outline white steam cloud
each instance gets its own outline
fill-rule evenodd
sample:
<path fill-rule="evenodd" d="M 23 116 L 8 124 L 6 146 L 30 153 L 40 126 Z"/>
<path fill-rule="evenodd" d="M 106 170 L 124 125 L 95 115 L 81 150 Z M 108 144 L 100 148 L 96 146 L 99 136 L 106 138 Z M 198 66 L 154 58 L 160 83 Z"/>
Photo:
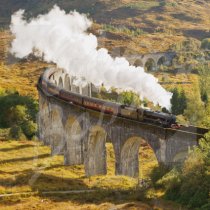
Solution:
<path fill-rule="evenodd" d="M 103 84 L 108 87 L 113 87 L 128 90 L 132 90 L 139 94 L 142 98 L 146 98 L 154 103 L 166 108 L 170 109 L 170 101 L 172 94 L 168 92 L 158 84 L 158 80 L 153 76 L 147 73 L 145 73 L 143 68 L 139 67 L 130 66 L 128 62 L 125 58 L 117 58 L 113 59 L 105 48 L 97 49 L 98 45 L 96 36 L 87 33 L 87 29 L 91 26 L 91 21 L 87 19 L 87 17 L 76 12 L 75 11 L 68 14 L 55 5 L 54 8 L 47 14 L 38 16 L 38 17 L 28 22 L 23 18 L 24 11 L 20 10 L 12 16 L 12 22 L 10 28 L 15 38 L 13 41 L 11 51 L 16 57 L 21 58 L 25 57 L 32 53 L 36 49 L 44 55 L 44 60 L 48 62 L 53 62 L 57 64 L 57 66 L 64 69 L 71 75 L 79 77 L 84 77 L 87 81 L 96 85 Z"/>

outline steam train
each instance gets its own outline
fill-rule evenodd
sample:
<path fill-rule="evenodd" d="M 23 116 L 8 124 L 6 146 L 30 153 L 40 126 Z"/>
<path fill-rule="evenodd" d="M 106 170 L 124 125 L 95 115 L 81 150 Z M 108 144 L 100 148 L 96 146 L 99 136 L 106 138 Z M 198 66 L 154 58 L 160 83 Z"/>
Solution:
<path fill-rule="evenodd" d="M 132 120 L 136 120 L 142 122 L 150 123 L 153 124 L 167 128 L 176 128 L 179 126 L 176 122 L 176 116 L 174 115 L 156 111 L 149 110 L 141 108 L 132 107 L 115 103 L 108 101 L 104 101 L 100 99 L 83 96 L 82 95 L 65 90 L 48 81 L 48 78 L 47 78 L 42 75 L 39 80 L 38 84 L 38 88 L 39 88 L 46 94 L 50 96 L 58 97 L 58 98 L 70 103 L 81 106 L 85 108 L 105 113 L 105 114 L 109 114 L 125 118 Z"/>

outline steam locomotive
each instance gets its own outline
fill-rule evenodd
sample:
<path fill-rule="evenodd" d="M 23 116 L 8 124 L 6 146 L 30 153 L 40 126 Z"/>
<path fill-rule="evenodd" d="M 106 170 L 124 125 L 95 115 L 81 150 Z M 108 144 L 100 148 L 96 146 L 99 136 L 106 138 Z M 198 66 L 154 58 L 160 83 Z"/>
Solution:
<path fill-rule="evenodd" d="M 132 107 L 115 103 L 108 101 L 104 101 L 100 99 L 83 96 L 82 95 L 65 90 L 48 81 L 48 78 L 41 76 L 38 83 L 38 88 L 39 88 L 46 94 L 50 96 L 58 97 L 58 98 L 70 103 L 81 106 L 85 108 L 101 112 L 104 112 L 105 114 L 109 114 L 125 118 L 153 124 L 161 126 L 167 128 L 177 128 L 178 124 L 176 122 L 176 116 L 171 114 L 156 111 L 148 110 L 141 108 Z"/>

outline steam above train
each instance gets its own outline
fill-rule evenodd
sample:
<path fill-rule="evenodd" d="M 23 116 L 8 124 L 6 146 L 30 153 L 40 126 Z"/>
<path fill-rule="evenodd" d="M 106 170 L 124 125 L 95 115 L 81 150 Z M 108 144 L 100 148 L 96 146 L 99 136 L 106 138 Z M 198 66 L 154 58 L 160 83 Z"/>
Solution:
<path fill-rule="evenodd" d="M 38 84 L 38 88 L 39 88 L 43 91 L 50 96 L 54 97 L 58 97 L 58 98 L 63 100 L 66 102 L 81 106 L 82 107 L 100 112 L 102 112 L 106 114 L 114 115 L 120 117 L 129 119 L 142 122 L 153 124 L 164 127 L 169 128 L 176 128 L 179 126 L 176 122 L 176 116 L 168 113 L 166 113 L 155 111 L 145 109 L 141 108 L 131 107 L 126 105 L 122 105 L 117 103 L 102 100 L 97 98 L 93 98 L 85 96 L 62 89 L 57 86 L 51 82 L 49 80 L 49 76 L 48 78 L 44 76 L 44 73 L 40 78 Z"/>

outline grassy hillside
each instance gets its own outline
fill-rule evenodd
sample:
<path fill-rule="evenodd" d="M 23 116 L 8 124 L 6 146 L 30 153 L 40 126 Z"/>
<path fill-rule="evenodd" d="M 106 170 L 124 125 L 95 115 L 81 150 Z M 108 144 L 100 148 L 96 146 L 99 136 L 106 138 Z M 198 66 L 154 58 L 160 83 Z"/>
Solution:
<path fill-rule="evenodd" d="M 37 99 L 38 97 L 36 87 L 37 82 L 40 75 L 45 67 L 49 66 L 49 64 L 44 63 L 37 60 L 30 59 L 26 60 L 21 60 L 21 61 L 16 59 L 9 53 L 10 45 L 12 38 L 11 34 L 7 31 L 1 31 L 0 34 L 0 72 L 1 76 L 0 81 L 0 89 L 13 90 L 13 89 L 18 91 L 21 95 L 28 95 L 33 97 Z"/>
<path fill-rule="evenodd" d="M 7 89 L 14 89 L 18 91 L 22 95 L 28 95 L 33 97 L 38 98 L 36 87 L 37 82 L 40 75 L 46 67 L 50 66 L 53 64 L 48 64 L 33 58 L 18 60 L 16 59 L 9 53 L 10 45 L 12 38 L 11 34 L 7 31 L 0 31 L 0 71 L 1 75 L 0 84 L 0 88 Z M 198 76 L 194 74 L 186 74 L 181 72 L 177 74 L 170 73 L 164 72 L 157 72 L 154 76 L 158 77 L 160 82 L 162 82 L 164 87 L 168 89 L 171 89 L 178 85 L 175 82 L 182 82 L 178 86 L 179 86 L 185 89 L 187 93 L 190 92 L 191 87 L 198 82 Z M 151 37 L 155 37 L 155 35 L 151 35 Z M 145 38 L 149 41 L 149 37 Z M 100 43 L 103 44 L 103 42 Z"/>
<path fill-rule="evenodd" d="M 0 25 L 4 26 L 8 26 L 11 14 L 21 8 L 26 10 L 26 15 L 28 18 L 33 17 L 46 12 L 56 4 L 63 8 L 68 12 L 75 9 L 80 12 L 88 14 L 93 20 L 96 25 L 96 29 L 103 29 L 106 33 L 102 35 L 98 34 L 104 45 L 111 50 L 112 48 L 116 48 L 117 46 L 125 47 L 130 51 L 141 53 L 169 50 L 172 45 L 186 38 L 194 38 L 200 40 L 207 37 L 210 37 L 209 27 L 210 21 L 210 15 L 209 11 L 210 5 L 210 1 L 200 0 L 192 0 L 194 1 L 185 0 L 181 1 L 177 0 L 119 0 L 115 1 L 107 0 L 71 0 L 73 1 L 65 0 L 33 0 L 29 1 L 21 0 L 12 1 L 2 0 L 0 4 L 0 12 L 1 16 L 0 21 Z M 95 31 L 96 35 L 99 32 Z"/>
<path fill-rule="evenodd" d="M 41 210 L 46 209 L 46 205 L 53 210 L 62 208 L 63 209 L 70 209 L 74 207 L 74 209 L 109 209 L 115 207 L 118 209 L 137 209 L 148 210 L 152 208 L 157 209 L 167 209 L 174 210 L 181 207 L 173 203 L 160 201 L 158 203 L 149 200 L 145 200 L 145 196 L 142 190 L 136 190 L 137 182 L 136 180 L 128 177 L 118 176 L 114 176 L 114 170 L 113 147 L 110 143 L 107 143 L 107 157 L 108 175 L 104 176 L 96 176 L 89 178 L 85 177 L 83 165 L 69 166 L 63 166 L 63 156 L 57 156 L 51 157 L 49 147 L 44 146 L 38 142 L 34 141 L 0 141 L 0 194 L 4 194 L 20 192 L 35 192 L 35 195 L 24 196 L 14 195 L 13 197 L 5 198 L 0 198 L 0 208 L 5 210 L 22 209 L 34 209 Z M 147 147 L 143 147 L 145 149 L 140 151 L 141 165 L 145 175 L 151 168 L 151 162 L 156 162 L 151 150 Z M 54 190 L 74 190 L 95 189 L 98 191 L 93 193 L 52 195 L 43 195 L 39 192 Z M 151 198 L 162 195 L 161 193 L 148 191 L 146 197 Z M 148 163 L 148 157 L 150 157 L 150 161 Z"/>
<path fill-rule="evenodd" d="M 195 36 L 196 29 L 205 32 L 197 36 L 204 36 L 207 32 L 210 21 L 210 16 L 209 12 L 210 2 L 203 0 L 191 0 L 193 1 L 185 0 L 181 1 L 177 0 L 120 0 L 113 1 L 109 0 L 88 0 L 84 1 L 80 0 L 70 0 L 72 1 L 64 0 L 32 0 L 28 1 L 22 0 L 18 0 L 12 1 L 2 0 L 0 6 L 0 12 L 2 17 L 6 18 L 8 23 L 10 19 L 10 15 L 15 11 L 21 8 L 26 10 L 28 17 L 35 16 L 38 14 L 43 13 L 50 9 L 54 5 L 56 4 L 67 11 L 73 10 L 75 9 L 81 12 L 89 14 L 93 19 L 99 23 L 116 24 L 132 27 L 139 27 L 148 32 L 154 32 L 158 27 L 164 29 L 172 29 L 183 32 L 185 34 Z"/>
<path fill-rule="evenodd" d="M 81 190 L 93 188 L 96 189 L 131 189 L 136 187 L 137 181 L 134 179 L 127 177 L 120 176 L 116 177 L 114 175 L 115 162 L 114 157 L 113 146 L 108 142 L 106 146 L 107 150 L 107 165 L 108 171 L 107 176 L 97 176 L 89 178 L 85 177 L 84 167 L 83 165 L 71 166 L 63 166 L 63 156 L 50 156 L 50 147 L 44 146 L 37 142 L 21 141 L 10 141 L 8 142 L 0 142 L 0 154 L 1 158 L 0 163 L 1 167 L 0 180 L 1 180 L 0 187 L 0 194 L 21 192 L 59 190 Z M 147 179 L 153 167 L 157 165 L 157 161 L 152 151 L 149 147 L 145 146 L 140 150 L 141 168 L 141 176 Z"/>

